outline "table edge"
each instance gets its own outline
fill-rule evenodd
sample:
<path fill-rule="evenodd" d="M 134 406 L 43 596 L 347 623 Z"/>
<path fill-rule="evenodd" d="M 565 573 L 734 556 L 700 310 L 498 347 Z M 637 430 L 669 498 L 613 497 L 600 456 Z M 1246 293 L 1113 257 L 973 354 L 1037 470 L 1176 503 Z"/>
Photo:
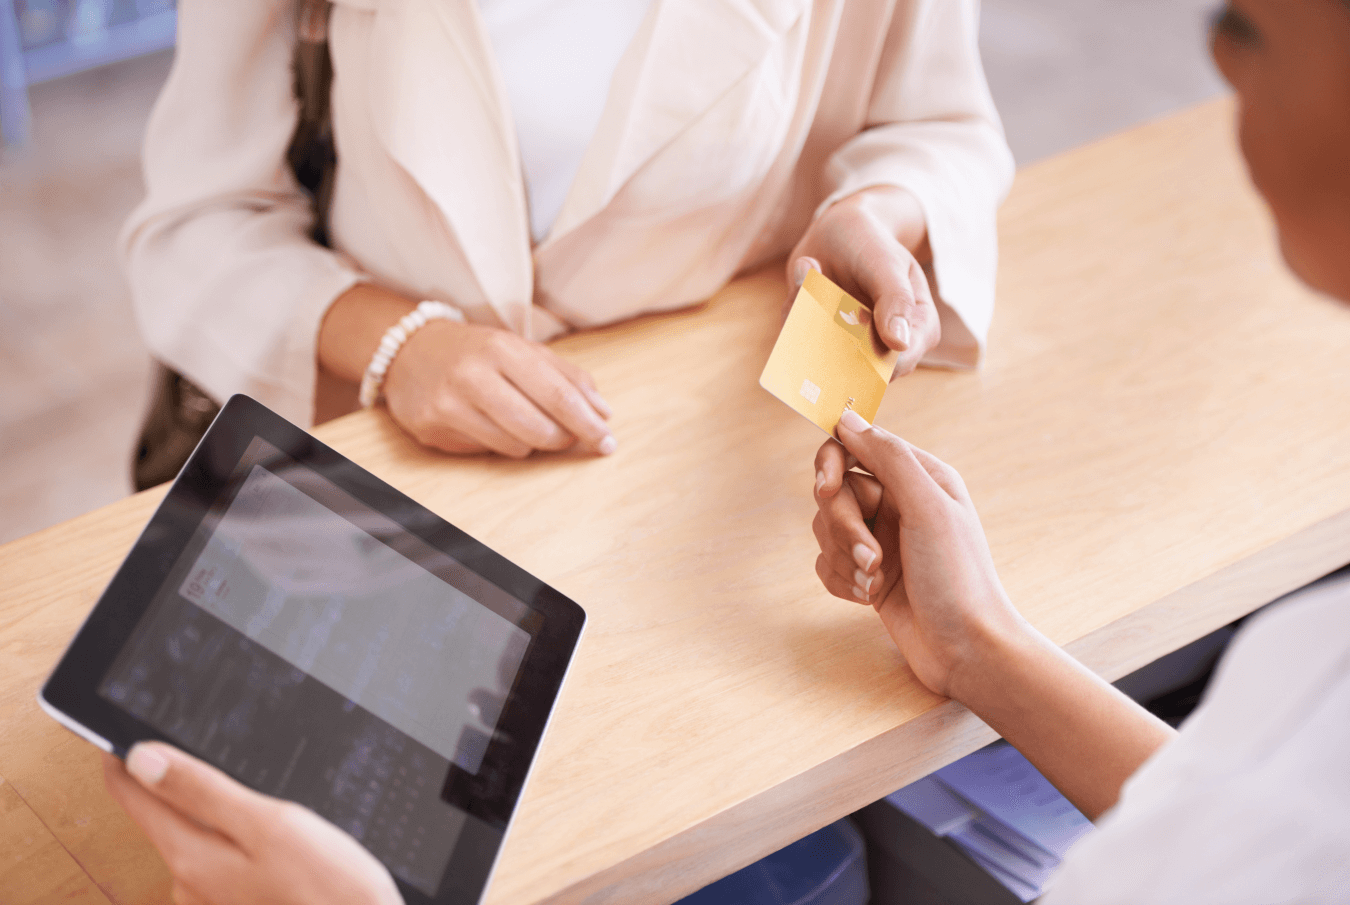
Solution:
<path fill-rule="evenodd" d="M 708 876 L 711 865 L 722 877 L 878 799 L 877 785 L 895 790 L 994 740 L 998 734 L 962 706 L 947 700 L 907 722 L 782 783 L 694 825 L 629 858 L 534 901 L 539 905 L 568 905 L 634 901 L 671 902 L 706 885 L 706 881 L 689 882 L 689 878 Z M 1350 535 L 1350 509 L 1343 510 L 1064 645 L 1066 651 L 1111 682 L 1349 563 L 1350 551 L 1343 539 Z M 1142 641 L 1127 659 L 1112 656 L 1112 649 L 1127 641 Z M 744 840 L 753 838 L 756 854 L 746 860 Z"/>

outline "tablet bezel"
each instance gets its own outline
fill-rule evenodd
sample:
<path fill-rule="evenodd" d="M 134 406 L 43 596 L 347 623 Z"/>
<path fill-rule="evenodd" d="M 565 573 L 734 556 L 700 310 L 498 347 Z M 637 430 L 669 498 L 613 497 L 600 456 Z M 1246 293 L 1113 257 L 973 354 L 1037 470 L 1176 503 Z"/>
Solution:
<path fill-rule="evenodd" d="M 121 757 L 139 740 L 174 741 L 99 694 L 99 686 L 209 513 L 227 503 L 240 484 L 237 467 L 254 438 L 261 438 L 291 458 L 524 604 L 533 614 L 530 640 L 509 699 L 477 775 L 451 766 L 441 798 L 482 821 L 459 840 L 433 897 L 395 877 L 406 902 L 433 905 L 462 905 L 480 900 L 586 621 L 584 611 L 573 601 L 249 397 L 237 394 L 227 402 L 167 493 L 40 692 L 40 704 L 60 722 L 83 737 Z"/>

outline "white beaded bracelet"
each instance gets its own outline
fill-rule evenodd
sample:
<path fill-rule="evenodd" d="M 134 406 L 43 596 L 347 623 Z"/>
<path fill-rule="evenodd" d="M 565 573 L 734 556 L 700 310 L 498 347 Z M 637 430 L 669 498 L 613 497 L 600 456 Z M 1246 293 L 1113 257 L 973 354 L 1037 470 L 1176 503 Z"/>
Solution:
<path fill-rule="evenodd" d="M 372 407 L 377 401 L 388 369 L 396 355 L 410 336 L 432 319 L 445 319 L 461 323 L 465 322 L 465 317 L 459 309 L 440 301 L 427 300 L 421 302 L 415 309 L 407 314 L 385 332 L 376 351 L 364 373 L 359 390 L 359 403 L 364 408 Z"/>

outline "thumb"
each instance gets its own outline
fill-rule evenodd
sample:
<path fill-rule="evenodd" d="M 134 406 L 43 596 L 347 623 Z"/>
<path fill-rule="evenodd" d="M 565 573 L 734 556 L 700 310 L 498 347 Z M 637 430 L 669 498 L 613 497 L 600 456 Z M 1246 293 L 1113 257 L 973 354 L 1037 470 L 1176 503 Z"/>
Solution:
<path fill-rule="evenodd" d="M 821 271 L 821 264 L 816 258 L 808 256 L 799 256 L 791 260 L 790 269 L 791 286 L 794 292 L 802 286 L 806 277 L 812 269 Z"/>
<path fill-rule="evenodd" d="M 910 350 L 914 330 L 920 325 L 922 316 L 919 309 L 925 299 L 915 281 L 915 275 L 927 293 L 926 280 L 921 269 L 898 243 L 894 253 L 866 259 L 871 262 L 871 266 L 856 268 L 853 276 L 859 287 L 872 302 L 874 324 L 879 337 L 889 349 L 904 352 Z"/>
<path fill-rule="evenodd" d="M 271 799 L 244 786 L 214 767 L 168 745 L 156 742 L 142 742 L 133 746 L 126 759 L 126 771 L 151 793 L 180 813 L 239 842 L 252 836 L 270 808 Z"/>
<path fill-rule="evenodd" d="M 838 424 L 838 437 L 845 448 L 857 458 L 860 464 L 875 476 L 889 493 L 902 512 L 926 501 L 937 487 L 932 477 L 917 458 L 907 442 L 883 429 L 870 424 L 853 410 L 845 410 Z"/>

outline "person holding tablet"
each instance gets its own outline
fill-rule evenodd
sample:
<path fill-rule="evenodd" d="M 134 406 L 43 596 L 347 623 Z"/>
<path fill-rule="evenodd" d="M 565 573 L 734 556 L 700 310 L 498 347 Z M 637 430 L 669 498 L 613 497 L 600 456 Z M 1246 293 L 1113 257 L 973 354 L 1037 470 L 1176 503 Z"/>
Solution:
<path fill-rule="evenodd" d="M 1199 710 L 1175 733 L 1070 658 L 1022 619 L 1002 588 L 971 501 L 956 471 L 884 430 L 848 417 L 818 455 L 816 534 L 822 546 L 816 569 L 830 593 L 873 606 L 922 683 L 967 705 L 1013 743 L 1100 828 L 1069 853 L 1046 905 L 1213 901 L 1248 903 L 1343 901 L 1350 880 L 1350 581 L 1334 579 L 1261 616 L 1235 640 Z M 1215 22 L 1212 53 L 1240 99 L 1240 136 L 1253 180 L 1270 204 L 1287 262 L 1310 285 L 1350 304 L 1350 166 L 1350 5 L 1341 0 L 1230 0 Z M 288 805 L 249 792 L 205 765 L 157 743 L 134 747 L 126 763 L 106 758 L 108 788 L 166 856 L 182 902 L 392 902 L 387 873 L 332 828 Z M 846 473 L 845 449 L 871 474 Z"/>
<path fill-rule="evenodd" d="M 153 354 L 204 390 L 202 405 L 244 392 L 303 427 L 342 413 L 383 397 L 394 420 L 425 445 L 452 452 L 525 456 L 535 450 L 613 451 L 608 407 L 589 376 L 540 343 L 563 332 L 700 303 L 738 274 L 791 253 L 789 276 L 812 265 L 877 307 L 879 336 L 901 354 L 898 374 L 920 363 L 974 366 L 991 318 L 996 264 L 995 214 L 1014 170 L 977 54 L 977 0 L 757 0 L 753 2 L 618 0 L 480 0 L 469 2 L 338 0 L 293 0 L 250 0 L 236 4 L 183 3 L 177 57 L 149 125 L 144 158 L 148 196 L 126 225 L 121 244 L 140 324 Z M 337 160 L 326 218 L 328 248 L 312 240 L 310 201 L 285 164 L 297 117 L 292 68 L 297 39 L 326 43 L 332 55 L 331 126 Z"/>

